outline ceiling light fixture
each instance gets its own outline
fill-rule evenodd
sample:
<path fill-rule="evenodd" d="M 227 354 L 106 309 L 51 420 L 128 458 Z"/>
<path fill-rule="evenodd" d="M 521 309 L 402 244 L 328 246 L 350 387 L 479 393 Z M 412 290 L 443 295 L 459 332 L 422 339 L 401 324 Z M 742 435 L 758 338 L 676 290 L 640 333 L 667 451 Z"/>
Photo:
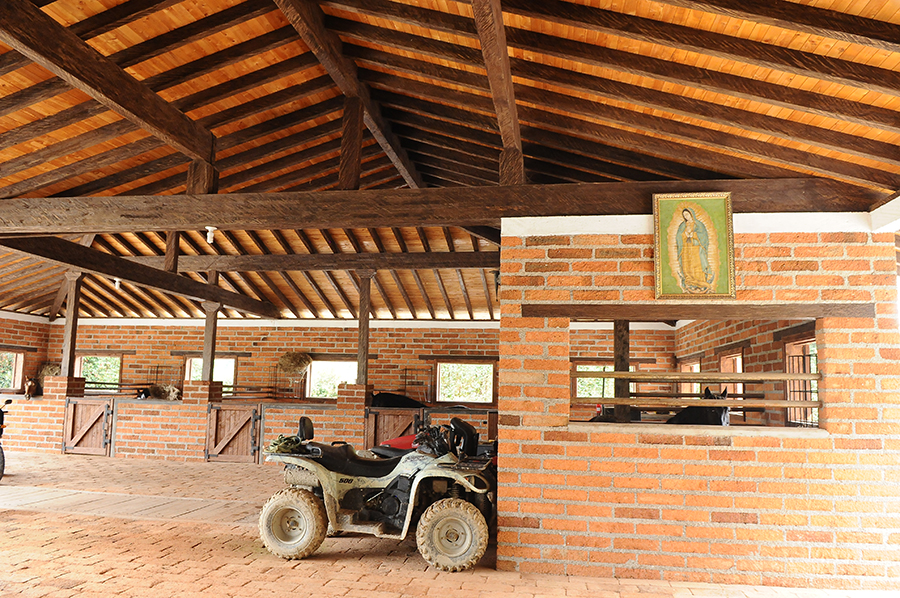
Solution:
<path fill-rule="evenodd" d="M 214 241 L 214 234 L 218 227 L 210 226 L 206 226 L 205 228 L 207 232 L 206 235 L 206 242 L 211 245 Z"/>
<path fill-rule="evenodd" d="M 121 279 L 118 278 L 114 278 L 114 287 L 116 290 L 120 290 L 121 286 Z"/>

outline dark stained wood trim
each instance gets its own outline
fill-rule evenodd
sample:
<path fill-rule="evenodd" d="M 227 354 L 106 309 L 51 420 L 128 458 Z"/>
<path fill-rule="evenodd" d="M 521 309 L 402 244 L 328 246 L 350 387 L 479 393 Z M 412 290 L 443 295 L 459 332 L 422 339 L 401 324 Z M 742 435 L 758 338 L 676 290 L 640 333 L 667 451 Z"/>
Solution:
<path fill-rule="evenodd" d="M 59 313 L 67 294 L 67 288 L 68 280 L 64 275 L 56 296 L 51 306 L 48 314 L 48 318 L 51 322 L 55 320 Z M 79 244 L 85 247 L 89 247 L 92 245 L 96 235 L 92 234 L 86 234 L 79 240 Z"/>
<path fill-rule="evenodd" d="M 153 231 L 202 229 L 209 224 L 223 230 L 255 230 L 344 227 L 421 226 L 498 226 L 501 218 L 531 216 L 652 214 L 652 194 L 679 192 L 732 192 L 733 212 L 802 212 L 861 211 L 886 194 L 822 178 L 784 178 L 699 181 L 670 181 L 498 187 L 478 187 L 463 189 L 401 189 L 257 194 L 181 195 L 49 198 L 15 198 L 0 202 L 0 224 L 6 234 L 27 234 Z"/>
<path fill-rule="evenodd" d="M 193 158 L 211 162 L 213 158 L 213 135 L 163 100 L 146 86 L 138 82 L 109 59 L 103 56 L 76 36 L 26 0 L 6 0 L 0 4 L 0 40 L 144 129 Z M 49 36 L 55 40 L 53 44 L 45 43 Z"/>
<path fill-rule="evenodd" d="M 25 238 L 3 238 L 0 242 L 3 246 L 29 254 L 38 256 L 46 260 L 71 267 L 76 270 L 116 278 L 139 285 L 199 299 L 214 300 L 244 311 L 273 318 L 280 318 L 280 312 L 274 305 L 214 287 L 197 283 L 187 278 L 145 266 L 55 237 L 27 237 Z"/>
<path fill-rule="evenodd" d="M 414 166 L 409 160 L 386 120 L 382 117 L 379 106 L 370 98 L 368 90 L 358 79 L 355 65 L 343 55 L 341 41 L 334 33 L 326 29 L 324 13 L 314 0 L 274 0 L 276 4 L 346 97 L 359 97 L 365 110 L 365 123 L 376 140 L 390 158 L 411 188 L 423 186 Z"/>
<path fill-rule="evenodd" d="M 240 358 L 249 358 L 253 357 L 253 352 L 235 351 L 217 351 L 215 355 L 219 357 Z M 172 356 L 181 357 L 202 357 L 202 351 L 190 350 L 172 350 L 168 353 Z"/>
<path fill-rule="evenodd" d="M 609 304 L 522 304 L 522 317 L 567 317 L 574 320 L 613 321 L 617 319 L 627 319 L 633 321 L 706 320 L 775 320 L 838 317 L 848 317 L 871 318 L 875 316 L 875 308 L 873 303 L 806 303 L 788 304 L 710 303 L 673 303 L 661 301 L 655 303 Z"/>
<path fill-rule="evenodd" d="M 416 357 L 422 361 L 440 361 L 445 362 L 449 361 L 460 362 L 479 362 L 486 363 L 499 361 L 499 355 L 493 354 L 474 355 L 466 354 L 421 354 Z"/>
<path fill-rule="evenodd" d="M 339 189 L 349 190 L 359 188 L 361 172 L 361 154 L 364 124 L 363 119 L 363 105 L 358 97 L 346 97 L 344 103 L 341 136 L 338 184 Z"/>
<path fill-rule="evenodd" d="M 775 331 L 773 334 L 773 342 L 779 342 L 793 340 L 804 337 L 815 338 L 816 324 L 815 322 L 805 322 L 807 323 L 800 324 L 787 328 Z"/>
<path fill-rule="evenodd" d="M 0 344 L 0 351 L 24 352 L 33 353 L 37 352 L 39 350 L 35 347 L 23 346 L 18 345 L 4 344 Z"/>
<path fill-rule="evenodd" d="M 502 185 L 524 184 L 525 174 L 522 158 L 522 146 L 516 107 L 516 101 L 511 72 L 504 25 L 500 0 L 472 0 L 473 15 L 481 44 L 485 67 L 490 85 L 494 107 L 504 148 L 500 163 L 500 181 Z"/>

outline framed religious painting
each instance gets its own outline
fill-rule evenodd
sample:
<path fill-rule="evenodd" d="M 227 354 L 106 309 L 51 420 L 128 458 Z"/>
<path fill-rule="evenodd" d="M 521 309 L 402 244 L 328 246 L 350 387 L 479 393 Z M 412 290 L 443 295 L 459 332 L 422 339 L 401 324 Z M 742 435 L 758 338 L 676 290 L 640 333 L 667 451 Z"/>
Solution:
<path fill-rule="evenodd" d="M 653 205 L 655 244 L 655 292 L 658 299 L 680 299 L 735 298 L 734 249 L 731 201 L 730 193 L 680 193 L 676 194 L 653 194 Z"/>

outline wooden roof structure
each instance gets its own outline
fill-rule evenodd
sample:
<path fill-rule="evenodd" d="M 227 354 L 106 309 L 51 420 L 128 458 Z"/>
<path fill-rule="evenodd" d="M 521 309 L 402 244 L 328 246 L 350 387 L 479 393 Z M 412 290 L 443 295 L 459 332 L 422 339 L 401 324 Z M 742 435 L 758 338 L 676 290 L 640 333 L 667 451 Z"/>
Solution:
<path fill-rule="evenodd" d="M 885 203 L 900 186 L 900 5 L 890 0 L 3 0 L 0 4 L 0 310 L 53 317 L 65 312 L 66 272 L 85 272 L 79 315 L 102 317 L 203 317 L 202 300 L 222 301 L 226 317 L 357 318 L 360 277 L 374 273 L 370 312 L 376 318 L 486 320 L 498 318 L 499 221 L 503 216 L 648 213 L 654 192 L 731 190 L 738 211 L 869 211 Z"/>

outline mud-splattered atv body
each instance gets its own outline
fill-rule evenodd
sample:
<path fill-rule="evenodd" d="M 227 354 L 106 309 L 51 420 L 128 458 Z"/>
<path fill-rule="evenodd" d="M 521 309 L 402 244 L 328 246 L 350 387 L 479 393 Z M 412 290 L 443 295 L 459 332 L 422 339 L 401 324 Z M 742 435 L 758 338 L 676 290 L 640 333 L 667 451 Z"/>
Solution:
<path fill-rule="evenodd" d="M 302 418 L 298 434 L 293 443 L 274 445 L 275 451 L 289 447 L 290 452 L 276 452 L 268 455 L 266 460 L 285 463 L 285 480 L 289 487 L 275 494 L 264 506 L 259 519 L 260 536 L 270 552 L 284 558 L 304 558 L 321 546 L 329 526 L 335 532 L 354 532 L 402 540 L 414 529 L 420 554 L 432 565 L 445 571 L 458 571 L 472 567 L 483 556 L 488 540 L 488 522 L 493 515 L 497 487 L 490 456 L 476 456 L 478 435 L 470 424 L 454 417 L 450 426 L 432 426 L 420 431 L 417 440 L 420 448 L 392 458 L 368 458 L 361 456 L 347 443 L 328 444 L 312 442 L 313 428 L 309 418 Z"/>

